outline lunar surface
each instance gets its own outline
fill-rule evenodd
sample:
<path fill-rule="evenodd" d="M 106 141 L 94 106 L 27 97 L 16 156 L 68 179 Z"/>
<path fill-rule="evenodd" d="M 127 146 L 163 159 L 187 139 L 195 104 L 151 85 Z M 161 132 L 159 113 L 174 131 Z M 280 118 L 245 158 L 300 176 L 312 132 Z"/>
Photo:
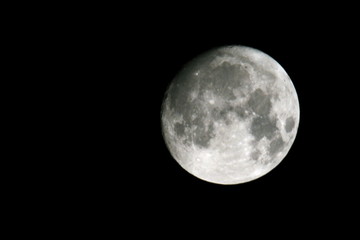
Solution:
<path fill-rule="evenodd" d="M 186 171 L 199 178 L 206 181 L 219 184 L 238 184 L 254 180 L 266 174 L 276 167 L 285 157 L 293 144 L 298 129 L 300 113 L 297 93 L 291 80 L 283 68 L 272 58 L 259 50 L 242 46 L 227 46 L 211 50 L 199 56 L 190 62 L 179 72 L 170 85 L 165 95 L 161 112 L 162 129 L 165 142 L 171 154 L 175 159 Z"/>

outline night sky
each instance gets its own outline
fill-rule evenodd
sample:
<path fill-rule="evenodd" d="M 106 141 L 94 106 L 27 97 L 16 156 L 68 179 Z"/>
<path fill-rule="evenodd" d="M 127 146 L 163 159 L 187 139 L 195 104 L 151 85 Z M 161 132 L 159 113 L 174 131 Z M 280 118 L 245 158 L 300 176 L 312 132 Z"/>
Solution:
<path fill-rule="evenodd" d="M 75 25 L 71 22 L 72 35 L 64 38 L 63 44 L 70 44 L 75 54 L 71 54 L 64 63 L 74 69 L 75 73 L 66 75 L 67 86 L 78 96 L 75 103 L 71 102 L 73 115 L 65 120 L 73 125 L 76 137 L 71 135 L 66 142 L 77 154 L 66 155 L 66 170 L 63 174 L 64 181 L 59 183 L 69 206 L 75 209 L 77 205 L 89 218 L 122 219 L 128 224 L 140 230 L 160 218 L 159 229 L 167 222 L 182 229 L 208 221 L 238 228 L 240 232 L 244 222 L 257 224 L 262 221 L 268 224 L 280 219 L 274 226 L 291 222 L 300 227 L 299 218 L 303 218 L 308 228 L 317 229 L 317 221 L 328 222 L 339 221 L 334 215 L 341 215 L 354 209 L 357 173 L 353 173 L 358 158 L 350 153 L 357 140 L 350 139 L 347 134 L 355 135 L 354 124 L 358 108 L 353 106 L 357 101 L 357 94 L 350 94 L 356 87 L 358 76 L 352 72 L 359 60 L 354 60 L 356 39 L 353 19 L 341 18 L 333 12 L 311 7 L 300 10 L 296 7 L 286 6 L 287 10 L 259 12 L 242 6 L 227 6 L 234 11 L 218 11 L 208 12 L 200 7 L 190 11 L 182 10 L 175 6 L 163 6 L 154 11 L 142 5 L 141 10 L 131 11 L 123 8 L 122 13 L 115 11 L 98 13 L 88 12 L 88 18 L 80 18 Z M 296 88 L 300 104 L 300 123 L 296 139 L 286 158 L 273 170 L 257 180 L 242 184 L 226 186 L 213 184 L 200 180 L 183 170 L 171 156 L 165 145 L 161 131 L 160 111 L 164 94 L 169 84 L 184 64 L 198 55 L 212 48 L 225 45 L 244 45 L 258 49 L 274 58 L 287 72 Z"/>

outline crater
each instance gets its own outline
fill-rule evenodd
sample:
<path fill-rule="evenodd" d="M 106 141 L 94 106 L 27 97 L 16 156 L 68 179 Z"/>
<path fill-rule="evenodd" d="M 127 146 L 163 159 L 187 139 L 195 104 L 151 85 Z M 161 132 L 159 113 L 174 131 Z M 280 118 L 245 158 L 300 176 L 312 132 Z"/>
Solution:
<path fill-rule="evenodd" d="M 185 132 L 185 128 L 184 124 L 178 123 L 177 122 L 174 126 L 174 130 L 177 136 L 183 136 Z"/>
<path fill-rule="evenodd" d="M 258 116 L 254 118 L 251 124 L 251 132 L 253 136 L 254 136 L 256 140 L 259 140 L 265 137 L 268 139 L 270 139 L 274 137 L 277 130 L 278 130 L 276 124 L 276 119 L 270 119 L 269 116 L 264 116 L 266 117 L 260 116 Z"/>
<path fill-rule="evenodd" d="M 214 120 L 223 120 L 227 125 L 231 124 L 232 121 L 229 118 L 228 113 L 234 111 L 234 107 L 230 106 L 232 105 L 228 105 L 223 108 L 219 109 L 220 108 L 214 108 L 211 113 L 211 117 L 212 116 Z"/>
<path fill-rule="evenodd" d="M 180 111 L 181 109 L 185 109 L 189 107 L 197 100 L 198 96 L 199 83 L 199 79 L 193 76 L 192 72 L 192 68 L 187 67 L 187 68 L 182 69 L 180 73 L 175 77 L 172 83 L 169 87 L 166 93 L 169 100 L 169 108 L 176 111 Z"/>
<path fill-rule="evenodd" d="M 211 115 L 214 120 L 218 120 L 223 119 L 223 116 L 220 112 L 222 111 L 218 108 L 214 108 L 211 112 Z"/>
<path fill-rule="evenodd" d="M 216 67 L 211 71 L 209 71 L 207 76 L 204 80 L 204 86 L 208 86 L 210 90 L 214 91 L 217 95 L 221 96 L 224 100 L 235 100 L 236 98 L 233 92 L 233 89 L 238 88 L 246 85 L 250 81 L 249 74 L 241 65 L 237 64 L 232 64 L 225 62 L 220 65 Z"/>
<path fill-rule="evenodd" d="M 238 117 L 240 119 L 244 119 L 249 115 L 245 109 L 244 107 L 240 106 L 236 106 L 235 108 L 234 106 L 234 111 Z"/>
<path fill-rule="evenodd" d="M 265 79 L 273 81 L 276 80 L 276 76 L 273 72 L 269 71 L 266 70 L 262 68 L 258 68 L 263 75 L 263 76 Z"/>
<path fill-rule="evenodd" d="M 254 160 L 258 160 L 261 154 L 262 153 L 258 150 L 256 150 L 251 153 L 251 158 Z"/>
<path fill-rule="evenodd" d="M 264 93 L 264 91 L 260 89 L 256 89 L 251 95 L 249 101 L 248 99 L 248 104 L 251 110 L 252 109 L 256 114 L 261 115 L 268 115 L 270 112 L 272 106 L 271 101 L 271 96 L 268 95 Z"/>
<path fill-rule="evenodd" d="M 210 141 L 215 135 L 214 123 L 212 122 L 207 126 L 205 126 L 204 121 L 205 118 L 202 114 L 201 116 L 197 116 L 190 124 L 181 123 L 183 124 L 176 123 L 174 126 L 174 130 L 178 136 L 185 136 L 185 137 L 182 141 L 184 144 L 189 145 L 193 143 L 199 147 L 201 148 L 205 148 L 209 147 Z M 191 132 L 187 132 L 185 131 L 187 127 L 191 127 Z"/>
<path fill-rule="evenodd" d="M 286 132 L 288 133 L 292 131 L 295 125 L 295 121 L 294 121 L 293 117 L 289 117 L 286 119 L 285 128 Z"/>
<path fill-rule="evenodd" d="M 211 139 L 215 136 L 214 129 L 214 125 L 215 124 L 211 123 L 207 130 L 203 124 L 198 126 L 194 132 L 194 136 L 193 141 L 197 146 L 202 148 L 206 148 L 209 146 L 210 142 Z"/>
<path fill-rule="evenodd" d="M 272 156 L 279 152 L 283 149 L 285 143 L 281 137 L 278 137 L 276 138 L 272 141 L 271 142 L 269 148 L 269 152 L 271 156 Z"/>

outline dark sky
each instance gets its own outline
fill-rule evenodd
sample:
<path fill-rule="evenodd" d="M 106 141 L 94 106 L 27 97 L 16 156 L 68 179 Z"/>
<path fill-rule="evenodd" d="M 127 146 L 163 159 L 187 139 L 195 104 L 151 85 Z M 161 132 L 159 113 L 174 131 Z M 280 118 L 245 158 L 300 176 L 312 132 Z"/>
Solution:
<path fill-rule="evenodd" d="M 122 118 L 127 118 L 127 126 L 119 125 L 119 152 L 114 155 L 114 161 L 119 160 L 111 170 L 114 174 L 120 173 L 122 179 L 110 185 L 115 188 L 126 189 L 123 197 L 128 199 L 128 205 L 137 202 L 136 206 L 154 216 L 159 211 L 167 211 L 182 215 L 183 211 L 189 215 L 200 211 L 231 212 L 231 215 L 246 215 L 252 212 L 275 215 L 278 211 L 286 216 L 313 216 L 315 211 L 322 216 L 329 210 L 324 204 L 340 195 L 349 199 L 353 194 L 344 188 L 354 177 L 344 175 L 349 163 L 344 152 L 338 150 L 342 144 L 339 136 L 342 130 L 337 126 L 344 121 L 341 112 L 347 112 L 339 100 L 343 87 L 338 83 L 346 81 L 343 71 L 339 70 L 345 66 L 343 58 L 345 44 L 336 44 L 339 36 L 348 37 L 342 28 L 336 28 L 330 23 L 309 22 L 303 23 L 300 18 L 294 25 L 285 21 L 277 22 L 268 22 L 263 27 L 261 23 L 248 25 L 243 20 L 239 25 L 223 22 L 213 24 L 205 20 L 199 23 L 190 21 L 170 23 L 165 19 L 153 22 L 140 22 L 134 28 L 135 33 L 127 40 L 128 46 L 119 46 L 119 57 L 124 65 L 118 70 L 127 72 L 126 78 L 119 72 L 120 104 L 118 111 Z M 294 83 L 299 97 L 301 113 L 300 127 L 294 144 L 286 158 L 277 168 L 267 175 L 255 181 L 235 186 L 220 186 L 200 181 L 186 172 L 172 159 L 162 139 L 160 125 L 160 107 L 166 87 L 183 65 L 197 55 L 211 48 L 229 44 L 240 44 L 256 48 L 270 55 L 282 65 Z M 126 132 L 126 140 L 122 142 L 122 131 Z M 128 153 L 123 156 L 122 151 Z M 121 51 L 125 52 L 124 58 Z"/>
<path fill-rule="evenodd" d="M 95 206 L 95 212 L 101 215 L 100 206 L 107 212 L 112 212 L 120 217 L 124 214 L 125 221 L 131 221 L 141 227 L 157 218 L 161 218 L 163 222 L 185 218 L 183 225 L 210 220 L 224 222 L 231 218 L 250 219 L 246 222 L 266 221 L 270 223 L 274 217 L 280 218 L 282 223 L 302 218 L 315 227 L 317 219 L 324 220 L 332 218 L 332 214 L 344 214 L 356 199 L 354 183 L 358 182 L 356 174 L 351 174 L 358 159 L 349 153 L 355 141 L 345 136 L 354 131 L 350 126 L 355 119 L 353 106 L 357 95 L 350 94 L 358 77 L 352 73 L 355 63 L 353 59 L 356 43 L 351 15 L 344 17 L 336 14 L 341 10 L 329 11 L 323 8 L 301 8 L 288 6 L 287 11 L 269 12 L 265 14 L 239 6 L 233 11 L 208 12 L 201 8 L 191 11 L 181 11 L 175 5 L 167 10 L 149 11 L 144 7 L 141 12 L 131 11 L 127 14 L 115 13 L 92 15 L 89 21 L 84 17 L 78 27 L 74 27 L 74 35 L 79 36 L 77 52 L 85 61 L 78 66 L 89 75 L 84 78 L 79 91 L 84 95 L 80 109 L 89 108 L 91 125 L 85 121 L 84 125 L 89 131 L 84 130 L 89 146 L 85 148 L 90 156 L 74 166 L 82 174 L 72 187 L 74 196 L 84 200 L 83 205 Z M 295 142 L 289 153 L 280 165 L 264 177 L 248 183 L 230 186 L 212 184 L 199 180 L 186 172 L 172 158 L 166 147 L 161 134 L 160 109 L 166 87 L 185 63 L 201 53 L 215 47 L 232 44 L 250 46 L 268 54 L 283 66 L 294 83 L 300 102 L 300 124 Z"/>

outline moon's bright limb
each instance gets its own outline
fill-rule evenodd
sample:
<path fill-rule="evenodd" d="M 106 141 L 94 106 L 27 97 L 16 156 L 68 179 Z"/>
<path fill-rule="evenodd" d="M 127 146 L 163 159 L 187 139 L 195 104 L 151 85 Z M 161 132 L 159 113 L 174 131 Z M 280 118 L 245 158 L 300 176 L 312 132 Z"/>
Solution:
<path fill-rule="evenodd" d="M 228 46 L 211 50 L 196 58 L 185 66 L 175 78 L 169 87 L 162 106 L 162 121 L 163 135 L 167 146 L 171 154 L 182 167 L 194 176 L 212 183 L 225 184 L 235 184 L 247 182 L 263 176 L 277 166 L 287 154 L 294 141 L 298 129 L 300 113 L 297 93 L 289 77 L 285 71 L 276 61 L 266 54 L 258 50 L 242 46 Z"/>

